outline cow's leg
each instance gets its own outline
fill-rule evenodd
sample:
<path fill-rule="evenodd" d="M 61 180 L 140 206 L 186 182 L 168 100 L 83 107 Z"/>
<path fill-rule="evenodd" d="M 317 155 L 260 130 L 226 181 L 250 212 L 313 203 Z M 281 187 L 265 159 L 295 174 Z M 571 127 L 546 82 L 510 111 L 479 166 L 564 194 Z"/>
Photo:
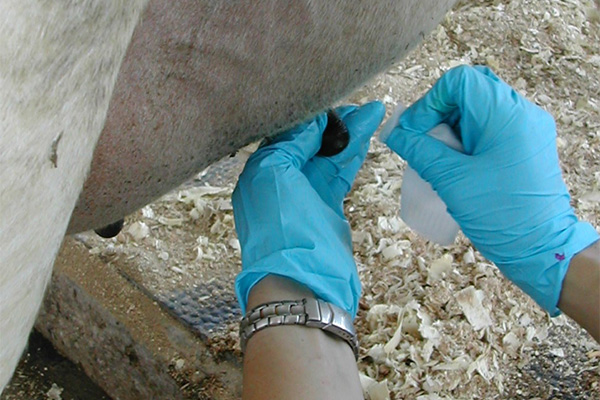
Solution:
<path fill-rule="evenodd" d="M 181 183 L 208 165 L 251 141 L 272 133 L 325 108 L 398 60 L 420 41 L 439 21 L 456 0 L 338 0 L 233 2 L 221 0 L 151 0 L 141 23 L 137 28 L 118 80 L 106 125 L 95 154 L 91 173 L 74 214 L 69 230 L 74 231 L 100 227 L 116 221 Z"/>
<path fill-rule="evenodd" d="M 2 0 L 0 6 L 0 146 L 0 393 L 7 383 L 23 351 L 50 276 L 52 265 L 91 162 L 94 147 L 103 126 L 116 77 L 134 28 L 147 0 Z"/>

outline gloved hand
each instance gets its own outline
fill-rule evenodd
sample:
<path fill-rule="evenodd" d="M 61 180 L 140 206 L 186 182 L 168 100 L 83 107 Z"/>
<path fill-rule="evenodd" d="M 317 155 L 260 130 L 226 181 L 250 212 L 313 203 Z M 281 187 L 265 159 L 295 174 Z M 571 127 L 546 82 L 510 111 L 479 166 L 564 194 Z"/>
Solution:
<path fill-rule="evenodd" d="M 353 256 L 350 227 L 343 213 L 343 202 L 366 156 L 372 135 L 383 119 L 385 108 L 381 103 L 373 102 L 358 108 L 354 106 L 344 107 L 337 110 L 350 132 L 350 141 L 346 149 L 336 156 L 325 158 L 317 155 L 328 117 L 323 114 L 280 135 L 267 145 L 262 146 L 249 158 L 232 197 L 236 229 L 242 250 L 242 271 L 236 279 L 236 292 L 243 312 L 245 312 L 248 296 L 252 287 L 270 273 L 290 278 L 308 287 L 317 297 L 341 307 L 355 317 L 360 293 L 360 284 Z"/>
<path fill-rule="evenodd" d="M 449 212 L 461 227 L 464 233 L 484 256 L 495 263 L 503 273 L 553 316 L 559 314 L 557 307 L 564 277 L 572 257 L 598 239 L 598 234 L 591 225 L 578 221 L 570 204 L 570 197 L 561 175 L 556 144 L 556 127 L 551 115 L 522 97 L 487 68 L 461 66 L 446 73 L 427 94 L 402 115 L 397 126 L 383 141 L 410 164 L 423 179 L 429 182 L 446 204 Z M 441 123 L 447 123 L 459 134 L 466 154 L 459 153 L 425 133 Z"/>

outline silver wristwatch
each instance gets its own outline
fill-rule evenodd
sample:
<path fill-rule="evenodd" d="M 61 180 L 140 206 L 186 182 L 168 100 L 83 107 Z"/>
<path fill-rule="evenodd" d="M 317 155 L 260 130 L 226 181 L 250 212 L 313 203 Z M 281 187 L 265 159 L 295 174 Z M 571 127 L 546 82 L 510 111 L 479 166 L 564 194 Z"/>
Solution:
<path fill-rule="evenodd" d="M 242 352 L 245 352 L 246 344 L 249 338 L 258 331 L 269 327 L 283 325 L 302 325 L 313 328 L 318 328 L 337 336 L 346 341 L 352 349 L 356 358 L 358 359 L 358 342 L 351 316 L 344 310 L 330 303 L 312 298 L 306 298 L 301 300 L 289 301 L 279 301 L 262 304 L 247 312 L 240 322 L 240 337 Z"/>

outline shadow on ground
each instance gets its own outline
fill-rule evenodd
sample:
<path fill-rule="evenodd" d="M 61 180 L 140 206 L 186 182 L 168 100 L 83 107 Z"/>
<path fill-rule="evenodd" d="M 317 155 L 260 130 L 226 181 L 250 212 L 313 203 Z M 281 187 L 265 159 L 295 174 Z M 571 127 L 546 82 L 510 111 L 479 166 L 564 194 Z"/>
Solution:
<path fill-rule="evenodd" d="M 105 392 L 92 382 L 80 368 L 59 354 L 50 343 L 36 330 L 30 335 L 28 348 L 19 364 L 11 382 L 2 395 L 0 395 L 0 400 L 111 400 Z"/>

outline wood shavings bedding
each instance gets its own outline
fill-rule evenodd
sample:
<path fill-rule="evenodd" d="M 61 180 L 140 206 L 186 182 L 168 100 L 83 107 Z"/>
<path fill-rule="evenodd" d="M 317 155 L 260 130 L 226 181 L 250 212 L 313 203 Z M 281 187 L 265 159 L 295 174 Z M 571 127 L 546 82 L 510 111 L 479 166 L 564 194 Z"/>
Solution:
<path fill-rule="evenodd" d="M 481 257 L 463 237 L 453 247 L 445 248 L 428 244 L 400 223 L 392 230 L 385 222 L 397 218 L 403 162 L 375 140 L 365 168 L 361 171 L 347 209 L 356 240 L 354 244 L 364 289 L 361 311 L 357 320 L 363 354 L 361 369 L 367 376 L 388 383 L 392 398 L 404 399 L 473 398 L 557 398 L 600 399 L 600 369 L 598 360 L 586 359 L 592 366 L 588 381 L 575 383 L 573 389 L 558 391 L 559 384 L 542 380 L 569 379 L 568 367 L 555 374 L 541 370 L 535 385 L 522 385 L 522 371 L 540 355 L 536 350 L 545 347 L 551 331 L 555 332 L 565 317 L 553 320 L 519 290 L 503 278 L 496 268 Z M 598 227 L 600 175 L 599 140 L 600 132 L 598 63 L 599 43 L 598 25 L 587 19 L 593 3 L 584 1 L 523 1 L 466 1 L 459 4 L 442 25 L 422 46 L 395 68 L 352 98 L 359 102 L 375 97 L 383 98 L 390 112 L 397 100 L 409 105 L 419 97 L 449 68 L 462 64 L 486 64 L 523 94 L 556 116 L 559 133 L 558 145 L 565 174 L 579 215 Z M 565 337 L 557 347 L 544 350 L 553 357 L 563 356 L 570 340 L 578 340 L 582 347 L 599 347 L 586 335 Z"/>

